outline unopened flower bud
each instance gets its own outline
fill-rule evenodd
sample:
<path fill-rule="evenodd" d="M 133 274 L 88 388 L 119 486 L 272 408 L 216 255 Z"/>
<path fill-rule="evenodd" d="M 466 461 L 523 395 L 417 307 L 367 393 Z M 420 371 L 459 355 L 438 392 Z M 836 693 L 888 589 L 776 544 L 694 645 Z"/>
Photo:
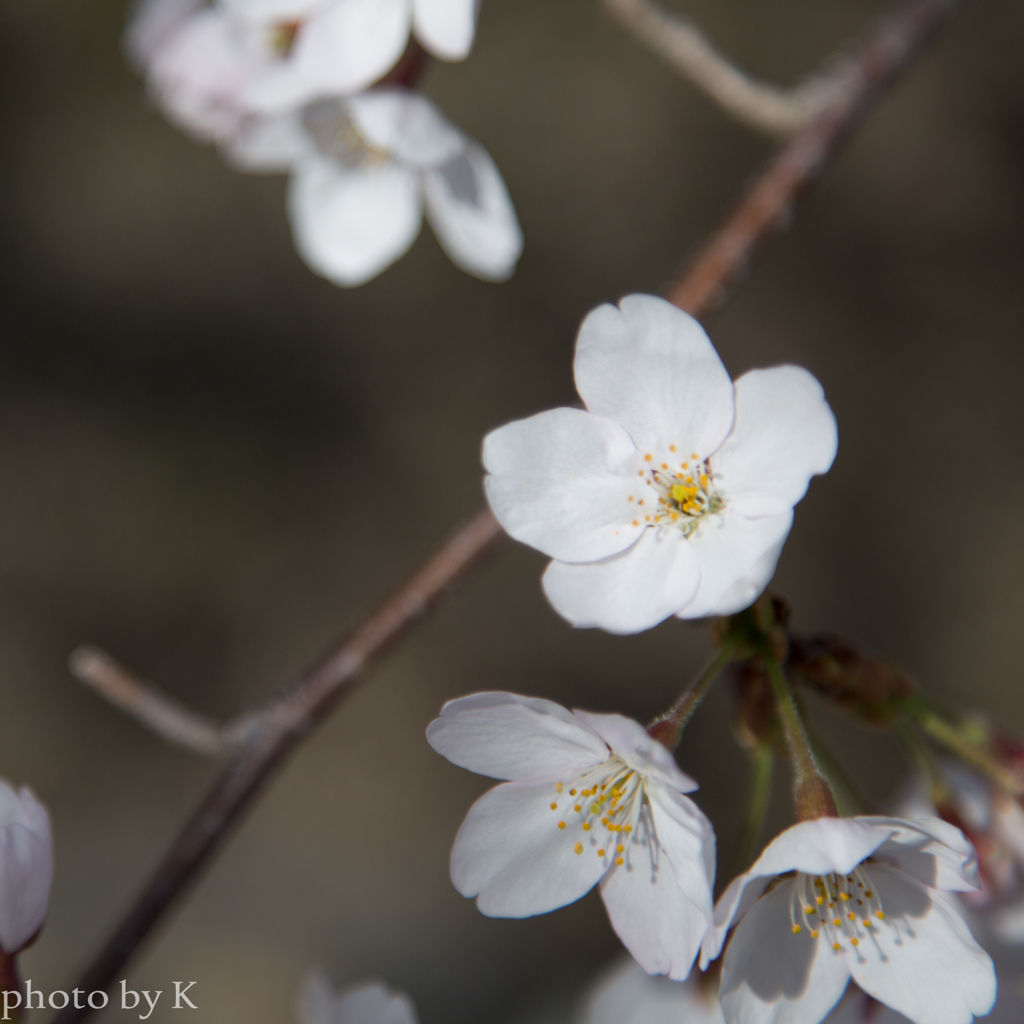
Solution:
<path fill-rule="evenodd" d="M 0 779 L 0 948 L 8 955 L 15 954 L 31 943 L 41 928 L 46 917 L 53 870 L 51 830 L 48 811 L 25 786 L 17 791 Z"/>

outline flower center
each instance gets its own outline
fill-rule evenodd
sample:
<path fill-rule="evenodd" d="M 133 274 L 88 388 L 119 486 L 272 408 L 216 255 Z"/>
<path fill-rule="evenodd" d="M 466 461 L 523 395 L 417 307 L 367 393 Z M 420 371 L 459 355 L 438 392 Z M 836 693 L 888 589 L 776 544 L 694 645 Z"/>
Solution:
<path fill-rule="evenodd" d="M 886 918 L 880 901 L 870 882 L 865 866 L 861 864 L 849 875 L 831 874 L 817 877 L 797 872 L 790 911 L 793 934 L 798 935 L 807 931 L 813 940 L 823 934 L 835 952 L 841 952 L 848 945 L 854 949 Z"/>
<path fill-rule="evenodd" d="M 638 514 L 631 525 L 676 528 L 688 537 L 694 533 L 705 518 L 721 511 L 725 506 L 715 487 L 709 460 L 701 460 L 696 452 L 688 460 L 678 461 L 677 446 L 671 445 L 669 458 L 677 461 L 657 461 L 651 453 L 644 456 L 648 468 L 637 473 L 643 481 L 645 493 L 640 496 L 630 495 L 628 501 L 636 505 Z"/>
<path fill-rule="evenodd" d="M 580 824 L 590 846 L 607 864 L 624 865 L 629 858 L 629 845 L 636 844 L 647 845 L 653 835 L 650 818 L 650 810 L 645 791 L 645 777 L 613 754 L 607 761 L 588 770 L 568 785 L 560 781 L 555 784 L 555 797 L 550 804 L 551 811 L 558 812 L 557 828 L 564 831 L 571 825 Z M 577 841 L 573 849 L 578 856 L 585 852 L 584 841 Z"/>

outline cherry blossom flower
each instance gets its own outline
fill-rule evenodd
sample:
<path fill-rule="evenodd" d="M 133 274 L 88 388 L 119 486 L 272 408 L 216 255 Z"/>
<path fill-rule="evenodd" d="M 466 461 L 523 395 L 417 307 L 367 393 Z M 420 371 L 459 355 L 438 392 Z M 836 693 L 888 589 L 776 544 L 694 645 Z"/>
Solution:
<path fill-rule="evenodd" d="M 287 202 L 297 248 L 311 269 L 340 285 L 358 285 L 375 276 L 405 253 L 418 234 L 424 210 L 443 249 L 461 269 L 488 280 L 502 280 L 511 275 L 522 248 L 522 235 L 507 189 L 495 164 L 483 148 L 451 125 L 428 99 L 406 89 L 376 89 L 348 99 L 322 100 L 284 117 L 250 120 L 226 152 L 240 168 L 257 171 L 293 170 Z"/>
<path fill-rule="evenodd" d="M 476 898 L 479 909 L 490 917 L 527 917 L 572 903 L 598 883 L 613 929 L 645 971 L 685 978 L 711 920 L 711 891 L 714 875 L 714 837 L 710 823 L 686 794 L 697 785 L 679 770 L 669 752 L 650 737 L 640 724 L 618 715 L 571 712 L 550 701 L 504 693 L 480 693 L 449 702 L 426 732 L 433 748 L 458 766 L 507 782 L 490 790 L 472 806 L 456 838 L 451 857 L 452 881 L 462 895 Z"/>
<path fill-rule="evenodd" d="M 412 1002 L 405 994 L 391 990 L 380 982 L 372 981 L 362 983 L 337 994 L 324 976 L 318 973 L 310 976 L 303 987 L 298 1002 L 298 1019 L 301 1024 L 418 1024 L 417 1016 Z"/>
<path fill-rule="evenodd" d="M 725 1024 L 717 994 L 717 986 L 693 971 L 685 981 L 675 981 L 661 977 L 651 977 L 632 959 L 625 958 L 604 974 L 586 1000 L 582 1016 L 582 1024 Z"/>
<path fill-rule="evenodd" d="M 617 634 L 645 630 L 673 614 L 685 618 L 734 613 L 750 604 L 770 580 L 792 521 L 792 507 L 804 494 L 811 476 L 829 470 L 837 448 L 836 424 L 818 383 L 806 370 L 791 365 L 752 371 L 732 382 L 699 323 L 658 297 L 635 295 L 591 311 L 580 329 L 575 358 L 575 383 L 587 409 L 559 408 L 498 428 L 483 440 L 486 494 L 497 518 L 512 536 L 554 558 L 543 577 L 544 589 L 555 609 L 575 626 L 597 626 Z"/>
<path fill-rule="evenodd" d="M 837 1003 L 851 978 L 868 994 L 919 1024 L 969 1024 L 974 1014 L 987 1014 L 995 1001 L 996 983 L 992 961 L 974 940 L 949 893 L 979 888 L 974 850 L 959 830 L 939 820 L 862 817 L 850 819 L 825 818 L 801 822 L 777 836 L 748 871 L 733 881 L 720 899 L 701 956 L 702 966 L 719 954 L 732 921 L 740 921 L 725 953 L 720 996 L 727 1024 L 818 1024 Z"/>
<path fill-rule="evenodd" d="M 0 950 L 9 955 L 17 953 L 31 942 L 42 926 L 47 912 L 53 870 L 51 830 L 48 812 L 27 787 L 17 791 L 0 779 Z"/>
<path fill-rule="evenodd" d="M 475 30 L 477 0 L 223 0 L 215 5 L 198 0 L 148 0 L 139 6 L 126 32 L 125 46 L 134 65 L 148 73 L 150 89 L 175 122 L 204 139 L 219 139 L 233 131 L 242 115 L 282 114 L 321 97 L 354 94 L 374 84 L 394 66 L 406 47 L 411 29 L 430 53 L 447 60 L 460 60 L 468 54 Z"/>

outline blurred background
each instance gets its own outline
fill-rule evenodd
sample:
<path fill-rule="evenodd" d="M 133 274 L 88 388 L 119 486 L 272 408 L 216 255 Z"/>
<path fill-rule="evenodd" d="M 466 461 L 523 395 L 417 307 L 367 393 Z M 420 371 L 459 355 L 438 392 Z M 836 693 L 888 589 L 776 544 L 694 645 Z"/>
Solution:
<path fill-rule="evenodd" d="M 476 49 L 464 64 L 432 66 L 423 88 L 496 158 L 519 210 L 527 250 L 511 283 L 487 285 L 455 270 L 426 229 L 410 254 L 369 286 L 344 292 L 311 275 L 292 251 L 280 177 L 244 177 L 165 123 L 120 55 L 122 0 L 0 0 L 0 69 L 4 148 L 0 182 L 0 775 L 33 785 L 55 816 L 58 868 L 49 926 L 24 965 L 37 988 L 68 988 L 216 773 L 216 765 L 170 749 L 79 687 L 65 669 L 70 650 L 91 640 L 209 715 L 228 715 L 263 697 L 358 618 L 481 501 L 480 436 L 502 422 L 574 400 L 570 360 L 579 319 L 597 303 L 664 286 L 718 221 L 772 146 L 736 125 L 613 26 L 595 0 L 484 0 Z M 708 328 L 731 372 L 793 360 L 820 377 L 841 425 L 839 458 L 801 505 L 774 586 L 792 602 L 796 629 L 835 629 L 904 665 L 936 693 L 1024 729 L 1021 659 L 1024 565 L 1024 7 L 1015 0 L 978 0 L 887 101 Z M 422 732 L 446 698 L 500 687 L 645 719 L 668 705 L 711 651 L 704 626 L 674 622 L 625 639 L 567 628 L 540 594 L 541 555 L 510 544 L 370 676 L 276 781 L 209 874 L 129 970 L 130 987 L 171 990 L 173 980 L 195 980 L 193 1022 L 286 1022 L 297 983 L 317 963 L 340 985 L 375 974 L 412 993 L 425 1024 L 522 1021 L 571 998 L 618 949 L 597 897 L 529 921 L 488 921 L 449 886 L 447 852 L 467 806 L 488 784 L 433 755 Z M 809 71 L 884 8 L 874 0 L 689 0 L 684 9 L 748 70 L 787 83 Z M 747 769 L 729 734 L 727 686 L 694 719 L 679 756 L 730 855 Z M 823 711 L 818 724 L 873 797 L 885 798 L 906 766 L 889 739 L 855 730 Z M 772 827 L 789 822 L 785 775 L 780 774 Z M 166 993 L 151 1022 L 177 1020 Z"/>

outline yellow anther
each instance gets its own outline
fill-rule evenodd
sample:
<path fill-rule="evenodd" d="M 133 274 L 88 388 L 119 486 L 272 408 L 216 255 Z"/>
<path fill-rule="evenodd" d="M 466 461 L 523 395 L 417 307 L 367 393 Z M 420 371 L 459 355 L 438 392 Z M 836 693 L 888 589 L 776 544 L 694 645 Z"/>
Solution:
<path fill-rule="evenodd" d="M 809 933 L 813 939 L 815 939 L 820 936 L 818 935 L 821 933 L 817 930 L 813 930 Z"/>
<path fill-rule="evenodd" d="M 856 920 L 856 914 L 852 911 L 847 914 L 848 921 L 849 920 Z"/>
<path fill-rule="evenodd" d="M 661 469 L 663 470 L 667 470 L 669 468 L 668 464 L 663 462 L 661 465 Z"/>
<path fill-rule="evenodd" d="M 616 852 L 619 853 L 623 853 L 624 851 L 624 846 L 620 845 L 616 845 Z"/>
<path fill-rule="evenodd" d="M 700 483 L 703 488 L 707 489 L 709 482 L 709 477 L 705 474 L 701 474 L 700 479 Z"/>
<path fill-rule="evenodd" d="M 639 526 L 640 524 L 638 520 L 633 520 L 631 524 L 635 527 Z"/>
<path fill-rule="evenodd" d="M 558 806 L 556 802 L 553 802 L 550 804 L 550 808 L 552 811 L 557 810 L 557 806 Z"/>
<path fill-rule="evenodd" d="M 571 789 L 570 788 L 569 794 L 573 796 L 577 795 L 577 791 L 575 788 Z"/>
<path fill-rule="evenodd" d="M 793 924 L 792 929 L 793 934 L 800 934 L 803 929 L 799 924 Z"/>
<path fill-rule="evenodd" d="M 586 831 L 590 831 L 591 829 L 591 825 L 588 821 L 583 824 L 583 830 Z"/>
<path fill-rule="evenodd" d="M 628 496 L 628 502 L 633 502 L 635 499 L 633 495 Z"/>
<path fill-rule="evenodd" d="M 627 825 L 623 827 L 623 831 L 627 833 L 631 832 L 633 827 L 631 825 Z"/>
<path fill-rule="evenodd" d="M 645 502 L 644 503 L 644 499 L 640 499 L 637 504 L 640 506 L 643 506 Z"/>
<path fill-rule="evenodd" d="M 691 453 L 691 459 L 698 460 L 699 460 L 699 456 L 698 453 Z"/>
<path fill-rule="evenodd" d="M 577 842 L 575 845 L 574 850 L 577 855 L 581 855 L 584 851 L 584 848 L 582 842 Z"/>
<path fill-rule="evenodd" d="M 645 461 L 649 462 L 653 461 L 653 454 L 646 454 L 644 457 Z"/>
<path fill-rule="evenodd" d="M 876 917 L 881 920 L 885 920 L 885 915 L 883 911 L 879 910 L 880 911 L 876 911 Z"/>
<path fill-rule="evenodd" d="M 863 926 L 867 929 L 872 927 L 872 923 L 870 920 L 866 919 L 862 922 Z"/>
<path fill-rule="evenodd" d="M 563 830 L 566 828 L 566 824 L 564 821 L 560 821 L 558 824 L 559 829 Z"/>
<path fill-rule="evenodd" d="M 578 813 L 579 812 L 581 812 L 581 805 L 577 804 L 575 805 L 574 806 L 574 811 Z"/>
<path fill-rule="evenodd" d="M 804 911 L 805 915 L 812 915 L 816 914 L 815 908 L 808 906 L 804 907 Z"/>
<path fill-rule="evenodd" d="M 563 784 L 562 782 L 558 782 L 555 787 L 557 793 L 561 794 L 563 790 Z"/>
<path fill-rule="evenodd" d="M 624 863 L 624 859 L 621 857 L 617 857 L 615 860 L 615 864 L 621 867 Z"/>
<path fill-rule="evenodd" d="M 676 445 L 673 444 L 669 446 L 669 448 L 671 452 L 675 452 L 677 449 Z"/>
<path fill-rule="evenodd" d="M 840 895 L 840 899 L 844 901 L 848 901 L 850 899 L 850 895 L 847 893 L 841 893 Z"/>
<path fill-rule="evenodd" d="M 681 468 L 685 470 L 689 469 L 689 464 L 688 462 L 684 462 L 682 463 L 681 464 Z"/>
<path fill-rule="evenodd" d="M 840 926 L 841 924 L 841 919 L 836 917 L 833 921 L 833 925 L 836 926 Z"/>
<path fill-rule="evenodd" d="M 842 950 L 842 947 L 840 943 L 837 942 L 833 944 L 833 950 L 837 952 Z"/>
<path fill-rule="evenodd" d="M 597 853 L 599 857 L 603 857 L 604 856 L 606 851 L 603 849 L 598 849 Z"/>
<path fill-rule="evenodd" d="M 816 904 L 821 907 L 824 903 L 824 897 L 820 895 L 816 897 Z"/>
<path fill-rule="evenodd" d="M 866 890 L 864 896 L 869 899 L 873 898 L 874 894 L 872 890 Z"/>
<path fill-rule="evenodd" d="M 859 940 L 855 937 L 854 937 L 850 939 L 850 944 L 855 947 L 859 945 Z"/>

